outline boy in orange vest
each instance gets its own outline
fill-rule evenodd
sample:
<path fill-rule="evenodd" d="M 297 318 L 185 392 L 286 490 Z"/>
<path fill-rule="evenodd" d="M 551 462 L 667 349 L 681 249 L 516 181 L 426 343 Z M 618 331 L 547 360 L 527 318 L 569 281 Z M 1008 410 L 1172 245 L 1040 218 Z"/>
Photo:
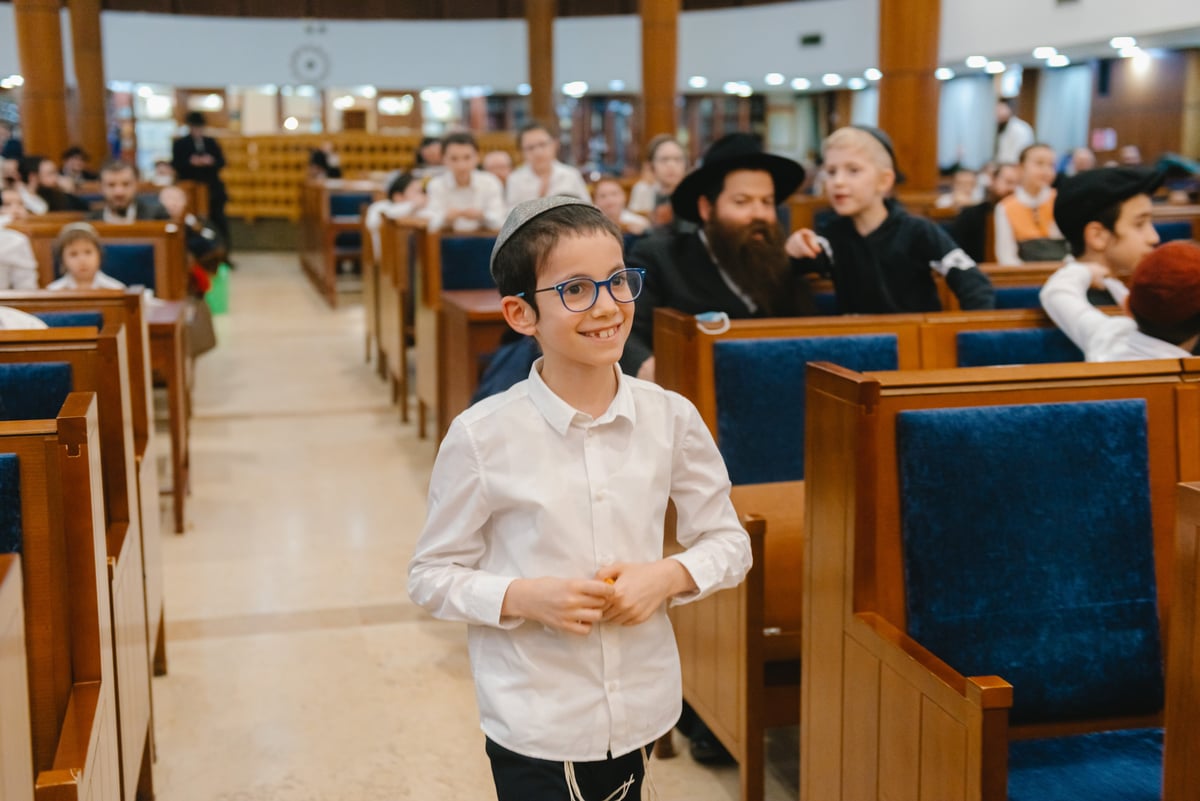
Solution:
<path fill-rule="evenodd" d="M 1038 143 L 1025 148 L 1020 157 L 1021 177 L 1020 183 L 1014 193 L 997 205 L 995 212 L 995 254 L 997 262 L 1003 265 L 1018 265 L 1027 261 L 1057 261 L 1067 255 L 1067 246 L 1054 218 L 1055 191 L 1052 186 L 1056 175 L 1054 150 L 1047 145 Z"/>

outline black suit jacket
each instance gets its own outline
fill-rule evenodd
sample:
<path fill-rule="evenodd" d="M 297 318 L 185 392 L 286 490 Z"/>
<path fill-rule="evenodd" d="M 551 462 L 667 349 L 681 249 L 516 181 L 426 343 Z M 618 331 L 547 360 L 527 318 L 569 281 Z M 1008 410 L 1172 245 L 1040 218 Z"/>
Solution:
<path fill-rule="evenodd" d="M 212 137 L 202 137 L 203 153 L 214 157 L 214 163 L 210 166 L 197 166 L 191 164 L 191 156 L 201 154 L 192 136 L 185 136 L 174 140 L 172 148 L 172 164 L 178 180 L 191 180 L 206 184 L 210 187 L 210 198 L 223 198 L 226 192 L 218 172 L 225 166 L 225 158 L 218 142 Z"/>
<path fill-rule="evenodd" d="M 643 362 L 653 354 L 653 327 L 654 309 L 658 307 L 671 308 L 689 314 L 708 312 L 724 312 L 734 319 L 766 316 L 762 310 L 753 313 L 743 299 L 726 283 L 694 228 L 687 232 L 651 235 L 638 242 L 627 258 L 628 266 L 646 268 L 645 283 L 641 294 L 635 302 L 636 308 L 630 337 L 626 344 L 621 362 L 622 370 L 634 376 Z M 801 264 L 793 262 L 792 286 L 789 295 L 781 305 L 781 313 L 791 316 L 815 314 L 810 289 Z"/>
<path fill-rule="evenodd" d="M 163 206 L 156 201 L 139 198 L 135 200 L 136 212 L 136 221 L 161 220 L 166 221 L 170 220 L 170 215 Z M 104 209 L 100 208 L 90 213 L 88 219 L 94 221 L 104 221 Z"/>

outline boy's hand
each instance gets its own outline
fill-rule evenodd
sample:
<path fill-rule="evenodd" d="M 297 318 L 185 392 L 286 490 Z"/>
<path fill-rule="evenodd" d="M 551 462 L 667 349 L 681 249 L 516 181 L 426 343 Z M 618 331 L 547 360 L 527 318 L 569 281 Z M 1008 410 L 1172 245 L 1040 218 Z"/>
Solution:
<path fill-rule="evenodd" d="M 822 248 L 817 236 L 811 229 L 800 229 L 789 236 L 785 243 L 785 250 L 788 256 L 795 259 L 808 259 L 815 258 L 820 255 Z"/>
<path fill-rule="evenodd" d="M 603 619 L 604 609 L 614 593 L 614 587 L 598 579 L 567 579 L 543 577 L 531 579 L 516 579 L 510 584 L 502 602 L 501 617 L 519 617 L 537 621 L 553 629 L 583 635 L 590 633 L 593 625 Z"/>
<path fill-rule="evenodd" d="M 1112 272 L 1108 267 L 1089 262 L 1085 263 L 1091 273 L 1091 288 L 1102 290 L 1106 289 L 1105 279 L 1112 277 Z"/>
<path fill-rule="evenodd" d="M 612 581 L 614 592 L 604 611 L 603 618 L 605 622 L 627 625 L 637 625 L 644 622 L 671 597 L 697 589 L 694 581 L 683 564 L 674 559 L 664 559 L 650 563 L 617 563 L 598 570 L 596 577 L 602 581 Z"/>

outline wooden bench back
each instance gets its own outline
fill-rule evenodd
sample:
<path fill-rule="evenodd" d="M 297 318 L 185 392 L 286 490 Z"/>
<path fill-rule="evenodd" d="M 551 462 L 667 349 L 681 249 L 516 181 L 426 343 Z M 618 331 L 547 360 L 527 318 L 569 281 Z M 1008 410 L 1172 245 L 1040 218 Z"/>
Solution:
<path fill-rule="evenodd" d="M 29 713 L 30 705 L 28 678 L 21 560 L 18 553 L 0 554 L 0 729 L 3 733 L 0 743 L 0 797 L 14 801 L 33 801 L 33 756 Z"/>

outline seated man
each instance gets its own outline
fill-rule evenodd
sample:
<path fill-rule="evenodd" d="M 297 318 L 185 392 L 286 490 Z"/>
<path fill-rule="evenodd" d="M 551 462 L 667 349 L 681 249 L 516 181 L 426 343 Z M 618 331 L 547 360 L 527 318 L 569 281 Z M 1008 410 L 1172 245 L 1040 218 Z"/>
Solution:
<path fill-rule="evenodd" d="M 733 318 L 792 316 L 815 313 L 810 288 L 802 266 L 788 259 L 775 209 L 803 182 L 804 170 L 797 162 L 763 152 L 758 138 L 748 133 L 734 133 L 721 138 L 708 149 L 701 166 L 686 176 L 672 194 L 674 217 L 701 225 L 641 239 L 627 259 L 630 266 L 646 268 L 644 288 L 637 300 L 632 331 L 620 364 L 626 373 L 654 381 L 653 330 L 654 308 L 661 306 L 689 313 L 722 312 Z"/>
<path fill-rule="evenodd" d="M 171 215 L 155 200 L 146 200 L 138 198 L 138 176 L 136 168 L 129 163 L 118 161 L 110 161 L 101 168 L 101 189 L 104 200 L 104 207 L 89 214 L 88 219 L 102 221 L 108 223 L 129 223 L 148 220 L 169 220 Z"/>
<path fill-rule="evenodd" d="M 17 190 L 7 188 L 0 191 L 0 290 L 30 290 L 38 288 L 38 267 L 29 238 L 23 233 L 6 228 L 7 221 L 24 218 L 27 214 Z"/>
<path fill-rule="evenodd" d="M 524 125 L 518 133 L 517 140 L 525 162 L 510 175 L 506 187 L 508 208 L 528 200 L 555 195 L 569 195 L 590 201 L 590 194 L 579 170 L 557 161 L 558 143 L 544 124 L 534 122 Z"/>
<path fill-rule="evenodd" d="M 1050 319 L 1083 351 L 1087 361 L 1121 361 L 1157 358 L 1179 358 L 1190 355 L 1200 334 L 1200 248 L 1191 243 L 1173 242 L 1154 248 L 1159 239 L 1152 222 L 1150 197 L 1162 180 L 1162 174 L 1138 168 L 1105 168 L 1087 172 L 1064 182 L 1056 207 L 1079 261 L 1070 260 L 1047 280 L 1039 297 Z M 1106 289 L 1130 316 L 1111 316 L 1092 306 L 1087 297 L 1089 288 Z M 1129 290 L 1112 276 L 1126 274 L 1134 264 Z"/>
<path fill-rule="evenodd" d="M 88 155 L 80 146 L 72 146 L 63 152 L 61 173 L 70 183 L 72 191 L 77 191 L 81 183 L 88 181 L 95 181 L 99 179 L 98 174 L 87 169 Z"/>
<path fill-rule="evenodd" d="M 482 229 L 499 230 L 504 221 L 506 213 L 503 185 L 493 174 L 479 170 L 479 153 L 476 141 L 470 133 L 459 132 L 450 134 L 443 139 L 441 152 L 445 171 L 429 179 L 426 189 L 428 202 L 422 215 L 428 218 L 430 232 L 447 229 L 457 232 L 470 232 Z"/>
<path fill-rule="evenodd" d="M 626 206 L 626 194 L 619 181 L 613 178 L 601 178 L 593 187 L 593 202 L 602 212 L 624 232 L 636 235 L 643 235 L 650 227 L 650 220 L 629 210 Z"/>
<path fill-rule="evenodd" d="M 11 159 L 2 159 L 0 163 L 0 180 L 4 189 L 15 189 L 19 194 L 22 205 L 30 215 L 43 215 L 49 211 L 48 204 L 36 192 L 35 188 L 28 185 L 29 172 L 23 165 L 21 160 Z"/>

